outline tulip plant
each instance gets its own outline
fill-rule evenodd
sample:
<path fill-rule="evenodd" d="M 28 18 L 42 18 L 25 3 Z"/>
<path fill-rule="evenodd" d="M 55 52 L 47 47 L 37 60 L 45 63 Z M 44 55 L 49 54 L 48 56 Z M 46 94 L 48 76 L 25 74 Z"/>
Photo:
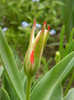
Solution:
<path fill-rule="evenodd" d="M 48 30 L 45 29 L 46 23 L 45 21 L 44 23 L 44 27 L 43 25 L 42 29 L 37 35 L 35 39 L 34 40 L 34 36 L 35 30 L 36 22 L 34 18 L 34 26 L 33 24 L 31 35 L 28 49 L 24 60 L 24 64 L 25 72 L 27 76 L 28 81 L 27 84 L 26 96 L 26 100 L 29 100 L 30 98 L 30 93 L 31 79 L 32 77 L 36 72 L 40 64 L 41 58 L 45 44 L 46 43 L 49 31 L 49 25 L 46 26 L 48 26 Z"/>
<path fill-rule="evenodd" d="M 24 66 L 19 67 L 18 63 L 15 57 L 14 56 L 13 51 L 8 44 L 5 37 L 3 32 L 1 28 L 0 29 L 0 53 L 3 64 L 4 70 L 3 84 L 0 90 L 0 100 L 73 100 L 74 98 L 74 89 L 71 89 L 65 97 L 63 97 L 63 90 L 61 84 L 61 83 L 68 74 L 74 67 L 74 51 L 69 54 L 63 59 L 58 63 L 50 70 L 43 76 L 37 81 L 33 84 L 35 85 L 32 84 L 33 80 L 33 78 L 38 69 L 40 65 L 42 54 L 48 37 L 49 31 L 50 30 L 49 25 L 47 25 L 48 29 L 48 30 L 45 29 L 46 25 L 46 23 L 45 21 L 41 31 L 39 32 L 35 38 L 34 37 L 36 22 L 34 18 L 34 23 L 33 25 L 29 44 L 28 49 L 24 58 Z"/>

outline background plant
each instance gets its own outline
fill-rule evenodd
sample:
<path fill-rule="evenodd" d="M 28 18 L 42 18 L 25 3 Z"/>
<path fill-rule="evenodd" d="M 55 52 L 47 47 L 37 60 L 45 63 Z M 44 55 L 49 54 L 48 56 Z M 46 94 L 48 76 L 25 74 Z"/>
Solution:
<path fill-rule="evenodd" d="M 71 52 L 74 51 L 74 44 L 73 46 L 74 42 L 74 38 L 73 40 L 74 34 L 74 27 L 72 30 L 70 34 L 69 39 L 64 48 L 64 36 L 65 30 L 65 26 L 63 26 L 61 32 L 60 40 L 59 51 L 56 52 L 56 56 L 55 57 L 56 63 L 57 63 L 61 60 Z M 63 86 L 64 85 L 68 77 L 71 75 L 70 80 L 66 88 L 65 93 L 65 95 L 68 91 L 73 81 L 74 73 L 74 71 L 71 70 L 71 71 L 63 82 Z M 57 52 L 58 52 L 58 53 L 57 54 Z"/>
<path fill-rule="evenodd" d="M 6 36 L 7 39 L 9 44 L 13 46 L 14 48 L 17 47 L 18 47 L 19 51 L 20 49 L 22 53 L 26 53 L 25 52 L 27 49 L 29 41 L 30 33 L 33 20 L 34 16 L 36 19 L 38 24 L 42 23 L 41 24 L 42 27 L 44 21 L 46 20 L 49 25 L 50 22 L 50 27 L 55 29 L 59 31 L 60 27 L 59 26 L 61 23 L 60 14 L 59 9 L 61 4 L 62 6 L 62 3 L 58 0 L 57 1 L 51 0 L 47 1 L 49 0 L 44 1 L 40 0 L 39 2 L 34 2 L 31 0 L 27 1 L 27 0 L 0 0 L 0 12 L 1 10 L 0 19 L 0 24 L 2 27 L 3 28 L 7 28 L 7 31 L 5 32 Z M 28 23 L 28 26 L 25 28 L 24 29 L 21 25 L 23 21 L 24 23 L 24 21 Z M 25 37 L 27 40 L 27 41 L 24 39 Z M 37 29 L 36 32 L 38 29 L 37 27 Z M 24 45 L 25 43 L 25 47 Z"/>
<path fill-rule="evenodd" d="M 74 26 L 74 7 L 73 3 L 74 5 L 74 0 L 61 0 L 64 4 L 65 5 L 60 8 L 62 9 L 61 12 L 62 10 L 63 21 L 65 25 L 65 33 L 67 37 L 67 40 L 69 40 L 69 38 L 71 31 Z"/>

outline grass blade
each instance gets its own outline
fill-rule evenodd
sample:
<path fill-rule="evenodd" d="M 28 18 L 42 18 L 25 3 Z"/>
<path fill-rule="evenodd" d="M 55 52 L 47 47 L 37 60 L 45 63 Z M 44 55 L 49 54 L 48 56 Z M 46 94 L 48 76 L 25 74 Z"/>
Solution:
<path fill-rule="evenodd" d="M 63 25 L 61 32 L 60 40 L 60 44 L 59 49 L 61 58 L 62 60 L 63 50 L 63 45 L 64 37 L 64 33 L 65 27 Z"/>

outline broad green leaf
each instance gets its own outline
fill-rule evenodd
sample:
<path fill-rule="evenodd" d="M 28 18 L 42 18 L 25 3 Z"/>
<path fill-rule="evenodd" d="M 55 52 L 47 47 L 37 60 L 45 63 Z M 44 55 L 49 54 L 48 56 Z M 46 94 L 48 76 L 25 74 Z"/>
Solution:
<path fill-rule="evenodd" d="M 74 88 L 70 89 L 72 90 L 69 90 L 68 94 L 65 96 L 63 100 L 74 100 Z"/>
<path fill-rule="evenodd" d="M 74 52 L 71 53 L 62 60 L 49 71 L 37 84 L 34 88 L 31 94 L 31 100 L 50 100 L 50 98 L 54 90 L 55 87 L 56 89 L 56 85 L 57 87 L 66 76 L 69 72 L 74 66 Z"/>
<path fill-rule="evenodd" d="M 74 80 L 74 70 L 72 70 L 72 74 L 70 78 L 68 83 L 64 92 L 64 95 L 66 95 L 72 84 Z"/>
<path fill-rule="evenodd" d="M 26 78 L 25 71 L 24 73 L 24 68 L 22 67 L 20 59 L 15 49 L 11 47 L 11 48 L 13 52 L 18 66 L 20 70 L 19 69 L 20 73 L 21 79 L 23 87 L 25 88 Z"/>
<path fill-rule="evenodd" d="M 10 100 L 19 100 L 19 99 L 12 86 L 6 74 L 7 73 L 4 73 L 3 78 L 3 84 L 4 88 L 7 92 L 10 97 Z"/>
<path fill-rule="evenodd" d="M 4 88 L 1 88 L 0 91 L 0 100 L 10 100 L 10 98 L 7 92 Z"/>
<path fill-rule="evenodd" d="M 25 86 L 27 77 L 26 77 L 23 66 L 21 70 L 21 71 L 20 75 L 21 73 L 21 79 L 24 90 L 26 87 Z"/>
<path fill-rule="evenodd" d="M 15 61 L 14 57 L 10 48 L 5 38 L 4 33 L 3 34 L 1 27 L 0 29 L 0 50 L 1 56 L 5 70 L 13 87 L 20 100 L 25 100 L 25 94 L 21 81 L 17 67 L 17 65 Z"/>
<path fill-rule="evenodd" d="M 62 100 L 63 98 L 63 90 L 61 85 L 60 85 L 56 87 L 53 92 L 50 98 L 50 100 Z"/>
<path fill-rule="evenodd" d="M 21 71 L 22 67 L 20 59 L 15 49 L 11 47 L 12 50 L 15 58 L 18 66 Z"/>
<path fill-rule="evenodd" d="M 35 87 L 39 81 L 40 81 L 43 76 L 44 75 L 40 76 L 38 80 L 36 81 L 34 76 L 33 82 L 34 80 L 34 85 L 32 86 L 31 91 L 32 92 Z"/>

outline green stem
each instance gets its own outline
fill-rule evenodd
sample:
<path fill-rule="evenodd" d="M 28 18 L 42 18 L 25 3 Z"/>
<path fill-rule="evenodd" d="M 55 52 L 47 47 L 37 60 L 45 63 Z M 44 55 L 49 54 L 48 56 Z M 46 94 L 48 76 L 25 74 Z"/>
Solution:
<path fill-rule="evenodd" d="M 30 100 L 30 94 L 31 86 L 31 82 L 32 78 L 31 77 L 27 77 L 27 81 L 26 94 L 26 100 Z"/>

